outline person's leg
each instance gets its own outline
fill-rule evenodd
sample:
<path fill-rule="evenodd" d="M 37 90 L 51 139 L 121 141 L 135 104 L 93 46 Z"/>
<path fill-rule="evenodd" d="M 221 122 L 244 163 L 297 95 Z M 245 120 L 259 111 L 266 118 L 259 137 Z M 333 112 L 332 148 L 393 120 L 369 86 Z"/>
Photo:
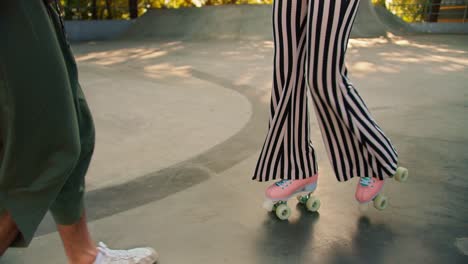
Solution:
<path fill-rule="evenodd" d="M 8 212 L 2 212 L 4 213 L 0 213 L 0 257 L 3 255 L 7 248 L 11 245 L 18 235 L 19 231 L 16 225 L 16 224 L 11 216 Z"/>
<path fill-rule="evenodd" d="M 123 264 L 153 264 L 158 260 L 159 256 L 152 248 L 139 248 L 127 250 L 113 250 L 108 248 L 105 244 L 101 243 L 96 247 L 91 237 L 87 224 L 85 213 L 79 220 L 79 221 L 70 225 L 57 225 L 68 260 L 68 263 L 73 264 L 110 264 L 114 263 Z"/>
<path fill-rule="evenodd" d="M 308 206 L 311 211 L 317 211 L 319 206 L 319 200 L 309 195 L 316 189 L 318 180 L 318 170 L 315 153 L 310 139 L 309 118 L 306 82 L 306 55 L 307 10 L 309 0 L 275 0 L 273 13 L 274 51 L 274 74 L 270 108 L 269 129 L 255 169 L 253 180 L 264 181 L 282 179 L 266 188 L 264 208 L 270 211 L 274 209 L 280 219 L 285 220 L 290 216 L 290 209 L 283 203 L 298 193 L 309 192 L 304 201 L 315 206 Z"/>
<path fill-rule="evenodd" d="M 87 226 L 84 206 L 85 178 L 93 155 L 95 142 L 95 130 L 91 112 L 89 108 L 79 83 L 77 67 L 74 58 L 64 34 L 63 23 L 57 10 L 58 6 L 53 2 L 46 6 L 53 28 L 54 33 L 56 34 L 61 54 L 64 59 L 70 85 L 70 89 L 76 116 L 78 132 L 79 132 L 80 154 L 76 165 L 54 201 L 49 208 L 55 220 L 65 251 L 70 263 L 93 263 L 98 253 L 95 243 L 92 239 Z"/>
<path fill-rule="evenodd" d="M 335 0 L 325 1 L 311 1 L 309 9 L 308 42 L 309 52 L 308 60 L 309 72 L 308 80 L 316 114 L 318 118 L 326 148 L 338 181 L 345 181 L 355 176 L 364 177 L 376 177 L 381 180 L 394 175 L 397 167 L 397 154 L 393 146 L 377 124 L 360 96 L 347 77 L 344 60 L 350 33 L 359 4 L 359 0 Z"/>
<path fill-rule="evenodd" d="M 50 207 L 50 210 L 57 224 L 58 230 L 60 234 L 69 263 L 96 263 L 147 264 L 154 263 L 158 258 L 157 252 L 150 248 L 140 248 L 129 250 L 113 250 L 109 249 L 101 242 L 97 248 L 92 239 L 87 225 L 83 199 L 85 188 L 85 177 L 93 154 L 95 142 L 95 137 L 94 124 L 91 113 L 79 83 L 77 67 L 72 53 L 64 34 L 63 22 L 60 17 L 56 5 L 52 3 L 47 7 L 61 50 L 66 66 L 75 109 L 79 133 L 80 147 L 80 154 L 76 165 L 54 201 Z"/>
<path fill-rule="evenodd" d="M 31 241 L 36 229 L 50 206 L 57 196 L 77 162 L 81 151 L 76 115 L 65 64 L 49 19 L 42 1 L 17 0 L 17 1 L 0 1 L 0 33 L 6 37 L 0 42 L 0 154 L 1 161 L 0 178 L 0 207 L 8 211 L 21 233 L 20 240 L 15 241 L 15 246 L 26 246 Z"/>
<path fill-rule="evenodd" d="M 49 208 L 57 224 L 57 228 L 62 240 L 65 252 L 70 263 L 94 263 L 98 253 L 96 245 L 92 239 L 87 225 L 84 207 L 85 177 L 93 155 L 95 138 L 94 125 L 91 114 L 84 96 L 79 85 L 77 73 L 73 58 L 66 43 L 62 43 L 62 47 L 67 66 L 74 99 L 77 116 L 80 137 L 81 151 L 77 164 L 55 200 Z"/>
<path fill-rule="evenodd" d="M 253 179 L 259 181 L 266 181 L 278 179 L 291 180 L 304 180 L 317 175 L 317 167 L 315 153 L 310 140 L 305 69 L 306 47 L 306 32 L 308 0 L 275 0 L 273 14 L 273 24 L 275 51 L 274 56 L 274 75 L 271 102 L 269 130 L 256 167 Z"/>
<path fill-rule="evenodd" d="M 82 263 L 84 264 L 89 263 L 93 263 L 97 256 L 98 251 L 94 242 L 91 237 L 87 226 L 85 214 L 84 213 L 77 223 L 70 225 L 57 225 L 58 231 L 60 235 L 69 263 Z"/>

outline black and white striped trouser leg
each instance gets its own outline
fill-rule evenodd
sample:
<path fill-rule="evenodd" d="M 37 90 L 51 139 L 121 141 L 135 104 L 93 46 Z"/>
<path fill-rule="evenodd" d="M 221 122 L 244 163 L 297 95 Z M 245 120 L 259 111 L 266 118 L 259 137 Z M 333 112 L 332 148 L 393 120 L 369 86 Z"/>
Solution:
<path fill-rule="evenodd" d="M 382 179 L 395 173 L 397 166 L 397 154 L 392 144 L 377 124 L 360 96 L 347 77 L 347 72 L 344 61 L 350 33 L 360 0 L 275 0 L 273 18 L 275 47 L 273 88 L 272 92 L 269 130 L 256 167 L 253 180 L 266 181 L 276 179 L 303 179 L 315 175 L 317 171 L 315 152 L 312 146 L 308 129 L 309 125 L 307 101 L 307 87 L 309 87 L 314 107 L 319 123 L 328 155 L 338 180 L 345 181 L 355 176 L 372 176 Z"/>

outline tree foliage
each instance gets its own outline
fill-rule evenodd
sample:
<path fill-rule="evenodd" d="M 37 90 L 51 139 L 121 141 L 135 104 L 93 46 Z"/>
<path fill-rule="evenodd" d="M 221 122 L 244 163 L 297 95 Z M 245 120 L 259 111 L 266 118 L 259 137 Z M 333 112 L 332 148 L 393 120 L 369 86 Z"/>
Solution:
<path fill-rule="evenodd" d="M 168 0 L 152 0 L 151 3 L 152 7 L 159 8 L 169 8 L 190 7 L 194 6 L 199 7 L 206 5 L 213 5 L 236 4 L 271 4 L 274 0 Z"/>
<path fill-rule="evenodd" d="M 272 4 L 274 0 L 60 0 L 63 4 L 66 19 L 130 19 L 131 13 L 133 18 L 144 13 L 150 8 L 170 8 L 193 7 L 200 7 L 208 5 L 241 4 Z M 436 21 L 438 17 L 435 17 L 434 6 L 430 4 L 441 0 L 371 0 L 375 4 L 384 6 L 389 10 L 407 22 L 430 21 Z M 432 14 L 430 17 L 426 14 Z"/>
<path fill-rule="evenodd" d="M 60 0 L 64 9 L 65 17 L 67 19 L 129 19 L 131 6 L 128 4 L 132 1 L 126 0 Z M 170 8 L 193 7 L 201 7 L 207 5 L 240 4 L 271 4 L 274 0 L 136 0 L 138 13 L 140 15 L 146 12 L 148 8 Z"/>
<path fill-rule="evenodd" d="M 425 14 L 429 11 L 427 10 L 430 6 L 431 0 L 385 0 L 385 5 L 387 9 L 407 22 L 419 22 L 425 20 Z M 381 2 L 383 1 L 378 1 Z"/>

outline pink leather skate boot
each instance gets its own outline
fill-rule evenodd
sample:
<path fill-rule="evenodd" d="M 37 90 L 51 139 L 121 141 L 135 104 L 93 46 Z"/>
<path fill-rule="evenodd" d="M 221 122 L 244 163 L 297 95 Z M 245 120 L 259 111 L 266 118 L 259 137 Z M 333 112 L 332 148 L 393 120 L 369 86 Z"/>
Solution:
<path fill-rule="evenodd" d="M 304 204 L 309 211 L 316 212 L 320 209 L 320 200 L 312 194 L 317 187 L 318 175 L 302 180 L 282 180 L 268 187 L 265 193 L 266 199 L 263 206 L 269 211 L 274 211 L 279 219 L 283 220 L 287 220 L 291 214 L 291 210 L 288 206 L 287 203 L 290 198 L 296 194 L 307 193 L 306 195 L 298 195 L 298 199 L 299 203 Z"/>
<path fill-rule="evenodd" d="M 380 180 L 376 178 L 372 177 L 362 177 L 359 182 L 357 187 L 355 196 L 357 201 L 362 204 L 370 202 L 381 197 L 378 202 L 374 201 L 376 204 L 376 208 L 381 210 L 385 209 L 386 205 L 387 205 L 385 196 L 379 196 L 385 183 L 385 180 Z M 382 202 L 380 200 L 383 198 Z"/>
<path fill-rule="evenodd" d="M 274 201 L 287 200 L 296 194 L 302 192 L 312 192 L 316 189 L 317 185 L 318 177 L 318 173 L 317 175 L 303 180 L 282 180 L 278 182 L 273 184 L 267 188 L 265 194 L 267 199 Z"/>
<path fill-rule="evenodd" d="M 355 196 L 357 201 L 362 204 L 365 204 L 373 201 L 375 208 L 379 210 L 383 210 L 387 207 L 388 203 L 387 197 L 382 194 L 382 190 L 386 180 L 391 178 L 387 178 L 384 180 L 380 180 L 376 178 L 370 177 L 362 177 L 359 182 L 357 188 Z M 394 179 L 399 182 L 402 183 L 406 182 L 409 176 L 408 169 L 402 167 L 398 167 L 395 173 L 391 179 Z"/>

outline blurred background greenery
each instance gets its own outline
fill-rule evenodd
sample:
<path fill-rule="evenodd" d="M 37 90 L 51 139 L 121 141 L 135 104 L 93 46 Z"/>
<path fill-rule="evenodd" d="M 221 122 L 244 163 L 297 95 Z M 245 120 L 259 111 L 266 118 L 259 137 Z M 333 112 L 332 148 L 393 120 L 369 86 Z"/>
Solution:
<path fill-rule="evenodd" d="M 69 20 L 110 19 L 130 19 L 135 18 L 141 15 L 151 8 L 170 8 L 193 7 L 200 7 L 208 5 L 247 4 L 272 4 L 273 0 L 60 0 L 64 9 L 65 18 Z M 379 5 L 384 7 L 407 22 L 468 22 L 468 0 L 371 0 L 375 5 Z"/>
<path fill-rule="evenodd" d="M 440 22 L 438 23 L 450 22 L 463 23 L 468 22 L 468 0 L 371 0 L 376 5 L 383 6 L 394 14 L 398 16 L 406 22 L 412 23 L 419 22 Z"/>
<path fill-rule="evenodd" d="M 127 19 L 134 18 L 143 14 L 150 8 L 170 8 L 193 7 L 201 7 L 207 5 L 243 4 L 272 4 L 273 0 L 60 0 L 64 9 L 66 19 Z"/>

